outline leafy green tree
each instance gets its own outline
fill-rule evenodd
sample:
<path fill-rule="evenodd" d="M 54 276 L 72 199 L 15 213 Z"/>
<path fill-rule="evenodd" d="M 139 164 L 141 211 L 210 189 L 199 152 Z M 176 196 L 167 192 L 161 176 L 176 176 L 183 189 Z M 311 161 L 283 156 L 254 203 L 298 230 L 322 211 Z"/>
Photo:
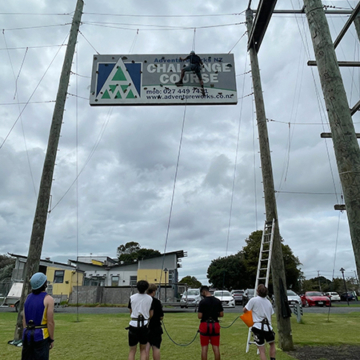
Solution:
<path fill-rule="evenodd" d="M 202 286 L 202 283 L 199 281 L 198 281 L 196 277 L 188 275 L 188 276 L 183 277 L 179 282 L 182 283 L 186 283 L 189 288 L 198 288 Z"/>
<path fill-rule="evenodd" d="M 262 231 L 258 230 L 250 234 L 243 249 L 236 254 L 216 259 L 212 261 L 208 269 L 208 275 L 209 282 L 218 288 L 237 289 L 253 288 L 255 283 L 262 235 Z M 298 258 L 294 256 L 289 246 L 282 244 L 287 286 L 295 291 L 300 291 L 300 280 L 302 276 L 302 271 L 298 268 L 301 264 Z M 270 276 L 269 287 L 271 292 L 272 286 Z"/>
<path fill-rule="evenodd" d="M 117 249 L 117 253 L 119 261 L 120 262 L 129 263 L 140 260 L 161 256 L 161 253 L 157 250 L 142 248 L 141 247 L 139 243 L 135 242 L 129 242 L 124 245 L 120 245 Z"/>
<path fill-rule="evenodd" d="M 207 276 L 209 280 L 213 287 L 220 289 L 244 289 L 248 287 L 248 274 L 245 265 L 243 253 L 239 252 L 236 254 L 225 257 L 221 257 L 212 261 L 207 271 Z"/>
<path fill-rule="evenodd" d="M 0 281 L 6 280 L 11 278 L 13 269 L 14 269 L 15 263 L 15 259 L 12 258 L 4 254 L 5 255 L 0 255 Z"/>

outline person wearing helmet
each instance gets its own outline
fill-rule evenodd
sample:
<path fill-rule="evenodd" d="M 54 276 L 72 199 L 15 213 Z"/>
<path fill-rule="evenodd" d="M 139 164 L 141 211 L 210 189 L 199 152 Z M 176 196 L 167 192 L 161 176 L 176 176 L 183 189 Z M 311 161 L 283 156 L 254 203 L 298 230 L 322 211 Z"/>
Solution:
<path fill-rule="evenodd" d="M 198 78 L 201 86 L 202 95 L 205 96 L 205 92 L 201 73 L 201 66 L 203 66 L 203 63 L 201 59 L 198 55 L 196 55 L 194 51 L 191 51 L 189 55 L 185 58 L 180 57 L 180 61 L 185 61 L 189 60 L 190 64 L 181 70 L 181 74 L 180 81 L 175 83 L 178 87 L 183 85 L 183 79 L 185 75 L 185 72 L 194 71 Z"/>
<path fill-rule="evenodd" d="M 54 344 L 54 299 L 46 293 L 47 282 L 47 278 L 45 274 L 38 272 L 33 275 L 30 280 L 32 291 L 28 296 L 24 304 L 23 323 L 23 335 L 22 340 L 23 344 L 22 353 L 22 360 L 49 360 L 49 350 L 53 348 Z"/>

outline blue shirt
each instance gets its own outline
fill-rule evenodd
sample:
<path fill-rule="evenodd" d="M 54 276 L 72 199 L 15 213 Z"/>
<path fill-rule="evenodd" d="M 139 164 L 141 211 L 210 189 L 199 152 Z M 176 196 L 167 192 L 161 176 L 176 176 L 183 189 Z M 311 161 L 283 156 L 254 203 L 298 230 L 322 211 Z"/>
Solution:
<path fill-rule="evenodd" d="M 35 294 L 31 293 L 27 298 L 24 305 L 24 314 L 26 322 L 26 325 L 28 325 L 29 321 L 32 320 L 35 326 L 47 325 L 47 309 L 44 304 L 44 300 L 47 294 L 46 292 L 42 292 L 39 294 Z M 25 331 L 28 329 L 24 329 L 23 336 L 23 341 L 26 335 L 29 342 L 33 331 L 34 336 L 34 341 L 40 341 L 45 339 L 49 337 L 49 333 L 47 328 L 39 328 L 32 331 Z"/>

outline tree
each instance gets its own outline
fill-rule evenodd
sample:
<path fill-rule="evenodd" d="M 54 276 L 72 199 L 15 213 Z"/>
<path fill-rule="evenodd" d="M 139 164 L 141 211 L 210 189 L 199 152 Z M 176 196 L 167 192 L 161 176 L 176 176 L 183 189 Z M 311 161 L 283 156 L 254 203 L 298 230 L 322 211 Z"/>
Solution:
<path fill-rule="evenodd" d="M 253 288 L 255 283 L 262 235 L 262 231 L 258 230 L 250 234 L 243 249 L 236 254 L 216 259 L 212 261 L 208 269 L 208 281 L 218 288 L 237 289 Z M 294 256 L 289 246 L 282 244 L 282 250 L 283 252 L 287 286 L 295 291 L 300 291 L 300 281 L 302 274 L 301 269 L 298 268 L 301 264 L 298 258 Z M 272 285 L 270 277 L 269 286 L 271 292 Z"/>
<path fill-rule="evenodd" d="M 196 277 L 188 275 L 184 277 L 178 282 L 186 284 L 184 283 L 186 283 L 189 288 L 198 288 L 202 286 L 201 282 L 198 281 Z"/>
<path fill-rule="evenodd" d="M 129 263 L 140 260 L 161 256 L 161 253 L 157 250 L 142 248 L 141 247 L 139 243 L 135 242 L 129 242 L 124 245 L 120 245 L 117 249 L 117 253 L 119 261 L 120 262 Z"/>
<path fill-rule="evenodd" d="M 0 255 L 0 281 L 6 280 L 11 278 L 13 269 L 14 269 L 15 263 L 15 259 L 12 258 L 4 254 L 5 255 Z"/>
<path fill-rule="evenodd" d="M 239 252 L 236 254 L 225 257 L 221 257 L 212 261 L 209 267 L 207 272 L 207 276 L 209 280 L 213 287 L 220 289 L 243 289 L 248 287 L 248 275 L 245 266 L 243 253 Z"/>

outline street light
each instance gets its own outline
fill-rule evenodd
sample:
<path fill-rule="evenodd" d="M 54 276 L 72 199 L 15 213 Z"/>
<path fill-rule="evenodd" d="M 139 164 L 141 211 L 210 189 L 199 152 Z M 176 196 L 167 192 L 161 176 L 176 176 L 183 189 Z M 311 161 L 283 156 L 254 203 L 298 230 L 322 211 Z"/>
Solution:
<path fill-rule="evenodd" d="M 165 275 L 165 303 L 167 300 L 166 295 L 167 281 L 167 275 L 168 269 L 166 268 L 164 269 Z"/>
<path fill-rule="evenodd" d="M 349 307 L 349 299 L 347 290 L 346 283 L 344 276 L 345 269 L 341 268 L 340 271 L 342 272 L 342 276 L 343 278 L 344 284 L 346 295 L 347 303 Z"/>

